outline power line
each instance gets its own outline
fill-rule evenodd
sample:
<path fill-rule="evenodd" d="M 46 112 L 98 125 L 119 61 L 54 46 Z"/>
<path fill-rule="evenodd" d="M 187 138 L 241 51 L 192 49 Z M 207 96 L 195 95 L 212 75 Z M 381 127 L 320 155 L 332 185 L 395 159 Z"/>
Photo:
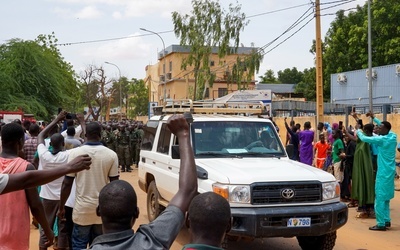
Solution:
<path fill-rule="evenodd" d="M 314 6 L 310 6 L 296 21 L 292 24 L 280 35 L 268 43 L 262 46 L 257 49 L 260 53 L 261 52 L 266 48 L 268 47 L 284 35 L 298 25 L 307 18 L 314 13 L 310 13 L 305 17 L 304 17 L 313 7 Z M 235 64 L 236 60 L 234 60 L 227 63 L 212 71 L 214 73 L 218 71 L 219 69 L 228 67 Z M 285 10 L 302 6 L 309 5 L 309 2 L 308 4 L 304 4 L 285 8 Z M 273 49 L 275 48 L 287 40 L 300 30 L 298 30 L 294 33 L 294 34 L 290 36 L 282 42 L 277 45 Z M 311 20 L 306 23 L 307 24 L 313 19 L 313 17 Z M 264 51 L 262 54 L 265 55 Z"/>
<path fill-rule="evenodd" d="M 268 47 L 273 43 L 276 41 L 291 30 L 298 25 L 307 18 L 314 13 L 309 13 L 305 18 L 304 16 L 313 8 L 312 6 L 304 12 L 294 23 L 287 28 L 284 32 L 274 39 L 265 45 L 260 47 L 259 49 L 260 51 L 263 50 Z"/>
<path fill-rule="evenodd" d="M 319 16 L 324 16 L 337 15 L 337 11 L 336 13 L 330 13 L 322 14 Z M 352 8 L 351 8 L 343 10 L 341 10 L 345 12 L 348 11 L 355 10 L 358 8 L 356 7 Z"/>
<path fill-rule="evenodd" d="M 347 2 L 353 2 L 357 0 L 336 0 L 338 1 L 333 1 L 324 3 L 320 3 L 320 5 L 332 4 L 336 3 Z"/>
<path fill-rule="evenodd" d="M 63 43 L 59 43 L 55 45 L 57 46 L 66 46 L 84 44 L 92 43 L 105 42 L 119 40 L 134 38 L 148 36 L 154 35 L 152 34 L 140 34 L 142 35 L 129 36 L 112 38 L 104 39 L 92 40 L 76 42 Z M 311 4 L 309 3 L 305 4 L 303 4 L 289 7 L 271 11 L 263 13 L 247 16 L 247 18 L 250 18 L 265 15 L 284 11 L 305 6 Z M 170 31 L 166 31 L 156 32 L 159 34 L 170 33 L 175 31 L 171 30 L 168 30 Z"/>
<path fill-rule="evenodd" d="M 312 6 L 304 12 L 299 18 L 280 35 L 274 39 L 270 42 L 263 46 L 258 48 L 260 52 L 271 45 L 272 44 L 284 35 L 297 26 L 302 22 L 315 13 L 310 13 L 306 16 L 309 10 L 313 8 L 313 6 Z M 282 41 L 269 50 L 265 52 L 262 53 L 262 55 L 265 55 L 271 52 L 285 42 L 291 38 L 296 34 L 302 30 L 306 26 L 315 18 L 313 17 L 309 19 L 309 20 L 293 33 Z M 325 8 L 323 9 L 328 9 L 349 3 L 354 1 L 356 0 L 342 0 L 338 1 L 334 1 L 325 3 L 323 4 L 330 4 L 339 3 L 339 4 L 331 6 Z M 233 60 L 211 71 L 212 72 L 214 73 L 219 71 L 220 69 L 228 67 L 235 64 L 237 60 Z M 309 4 L 305 4 L 301 5 L 295 6 L 289 8 L 293 8 L 303 6 Z M 351 8 L 349 9 L 343 11 L 345 11 L 352 10 L 357 8 Z M 262 13 L 265 14 L 269 14 L 270 12 L 266 12 L 268 13 Z M 276 11 L 272 11 L 271 13 L 273 13 Z M 288 8 L 285 8 L 285 10 L 288 9 Z M 327 14 L 325 15 L 329 15 L 331 14 Z M 259 16 L 257 15 L 253 15 L 255 16 Z M 254 17 L 250 16 L 248 17 Z"/>
<path fill-rule="evenodd" d="M 304 18 L 305 14 L 311 9 L 309 9 L 304 13 L 286 30 L 280 35 L 276 38 L 267 44 L 261 47 L 262 51 L 263 50 L 268 47 L 274 42 L 277 40 L 289 31 L 298 25 L 306 19 L 313 13 L 311 13 L 305 17 Z M 310 19 L 296 31 L 293 33 L 288 37 L 268 51 L 263 53 L 263 55 L 267 54 L 292 37 L 302 29 L 309 23 L 313 20 L 314 17 Z M 335 1 L 324 3 L 325 4 L 331 4 L 338 3 L 338 4 L 324 8 L 324 9 L 328 9 L 342 5 L 352 2 L 356 1 L 354 0 L 338 0 L 340 1 Z M 353 9 L 355 8 L 350 8 Z"/>
<path fill-rule="evenodd" d="M 277 40 L 302 22 L 314 13 L 311 13 L 306 16 L 307 12 L 314 6 L 312 6 L 305 12 L 290 26 L 283 33 L 273 40 L 265 45 L 257 49 L 262 50 L 263 50 L 268 47 Z M 285 42 L 291 38 L 303 29 L 313 20 L 315 16 L 311 18 L 298 29 L 293 33 L 282 41 L 274 46 L 274 47 L 267 51 L 262 53 L 262 55 L 265 55 L 271 52 Z M 328 9 L 342 5 L 355 1 L 356 0 L 342 0 L 340 1 L 335 1 L 324 3 L 325 4 L 330 4 L 339 3 L 339 4 L 332 6 L 330 6 L 323 9 Z M 212 70 L 213 73 L 218 72 L 221 68 L 225 68 L 235 64 L 236 60 L 233 60 L 216 69 Z M 343 11 L 348 11 L 357 8 L 350 8 Z M 331 14 L 327 14 L 325 15 L 329 15 Z"/>
<path fill-rule="evenodd" d="M 147 36 L 151 36 L 154 34 L 142 34 L 140 35 L 130 36 L 113 38 L 105 39 L 94 40 L 77 42 L 65 43 L 54 44 L 57 46 L 65 46 L 81 44 L 93 43 L 110 41 L 126 39 L 141 37 Z M 174 31 L 172 30 L 168 31 L 166 31 L 156 32 L 159 34 L 170 33 Z"/>
<path fill-rule="evenodd" d="M 313 15 L 313 12 L 309 13 L 306 17 L 305 15 L 314 7 L 312 6 L 306 10 L 298 19 L 287 28 L 284 32 L 274 39 L 268 43 L 258 48 L 257 49 L 258 52 L 263 54 L 263 55 L 267 54 L 263 52 L 263 51 L 284 35 L 302 22 L 306 19 L 311 15 Z M 212 71 L 214 73 L 218 71 L 222 68 L 226 68 L 230 66 L 233 66 L 236 62 L 236 60 L 233 60 L 217 68 Z M 282 42 L 278 44 L 278 46 L 288 39 L 288 38 Z M 310 21 L 306 22 L 309 23 Z M 276 48 L 277 46 L 273 47 Z M 311 21 L 313 19 L 312 17 Z M 298 32 L 297 30 L 296 33 Z M 291 37 L 290 35 L 289 38 Z"/>
<path fill-rule="evenodd" d="M 314 17 L 310 19 L 303 25 L 297 30 L 288 37 L 281 42 L 279 43 L 275 46 L 266 52 L 262 54 L 264 55 L 271 52 L 273 50 L 289 39 L 292 37 L 301 30 L 314 19 Z"/>
<path fill-rule="evenodd" d="M 251 18 L 264 15 L 275 13 L 283 11 L 292 9 L 297 8 L 304 6 L 310 5 L 312 3 L 306 3 L 308 4 L 303 4 L 289 7 L 275 10 L 271 11 L 258 14 L 247 16 L 247 18 Z"/>
<path fill-rule="evenodd" d="M 322 11 L 323 10 L 329 9 L 343 5 L 351 2 L 353 2 L 356 0 L 350 0 L 346 1 L 342 1 L 342 3 L 341 3 L 327 7 L 319 9 Z"/>
<path fill-rule="evenodd" d="M 257 49 L 260 51 L 260 52 L 269 46 L 285 34 L 301 23 L 303 21 L 311 15 L 314 13 L 310 13 L 305 17 L 304 17 L 313 7 L 314 6 L 310 6 L 296 21 L 292 24 L 279 36 L 267 44 Z M 290 7 L 282 9 L 264 13 L 251 16 L 247 17 L 249 18 L 257 16 L 262 15 L 273 13 L 290 9 L 297 8 L 303 6 L 309 5 L 310 3 L 306 4 L 304 4 Z M 217 72 L 221 69 L 228 67 L 235 64 L 236 60 L 233 60 L 211 71 L 213 73 Z M 184 78 L 187 75 L 193 72 L 193 70 L 191 70 L 180 77 L 176 79 L 174 78 L 175 80 Z M 278 44 L 278 46 L 290 38 L 292 36 L 288 36 L 290 37 L 286 39 L 282 42 Z M 175 76 L 178 77 L 184 71 L 182 71 Z M 311 21 L 309 21 L 305 24 L 307 24 Z M 299 30 L 295 32 L 296 34 Z M 273 47 L 276 48 L 277 46 Z"/>

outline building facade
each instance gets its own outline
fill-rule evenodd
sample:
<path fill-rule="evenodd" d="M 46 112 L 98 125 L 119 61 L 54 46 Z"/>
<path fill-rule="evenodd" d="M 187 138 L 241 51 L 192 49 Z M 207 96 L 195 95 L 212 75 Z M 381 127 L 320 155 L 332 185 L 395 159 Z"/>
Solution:
<path fill-rule="evenodd" d="M 368 69 L 362 69 L 353 71 L 339 73 L 331 75 L 331 103 L 344 104 L 354 106 L 368 106 L 369 102 L 369 92 L 368 73 Z M 400 104 L 400 63 L 372 68 L 372 99 L 373 105 L 396 104 Z"/>
<path fill-rule="evenodd" d="M 187 46 L 171 45 L 164 50 L 158 53 L 158 63 L 153 65 L 147 65 L 145 69 L 146 73 L 145 81 L 149 89 L 149 102 L 156 102 L 160 104 L 165 100 L 172 99 L 193 99 L 194 88 L 195 84 L 194 79 L 193 67 L 188 66 L 185 70 L 181 67 L 183 59 L 189 55 L 190 50 Z M 237 85 L 228 83 L 228 79 L 227 74 L 237 60 L 237 57 L 244 56 L 251 53 L 256 48 L 252 47 L 239 47 L 237 53 L 228 55 L 221 59 L 217 56 L 218 48 L 213 48 L 210 58 L 210 68 L 211 72 L 215 73 L 216 78 L 212 85 L 205 90 L 205 99 L 216 99 L 239 89 Z M 246 89 L 254 89 L 255 81 L 253 75 L 251 82 L 247 85 Z"/>

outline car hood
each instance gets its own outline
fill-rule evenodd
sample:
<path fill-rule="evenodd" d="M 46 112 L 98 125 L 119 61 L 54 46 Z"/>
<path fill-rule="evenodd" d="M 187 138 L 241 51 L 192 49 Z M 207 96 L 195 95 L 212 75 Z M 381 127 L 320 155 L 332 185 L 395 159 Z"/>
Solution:
<path fill-rule="evenodd" d="M 225 184 L 250 184 L 256 182 L 294 181 L 320 181 L 322 182 L 335 181 L 335 178 L 329 173 L 311 166 L 295 161 L 290 160 L 285 157 L 280 158 L 223 158 L 201 159 L 196 159 L 196 164 L 206 170 L 209 174 L 209 178 L 213 179 L 212 176 L 225 176 L 229 182 Z M 222 181 L 221 177 L 214 181 Z"/>

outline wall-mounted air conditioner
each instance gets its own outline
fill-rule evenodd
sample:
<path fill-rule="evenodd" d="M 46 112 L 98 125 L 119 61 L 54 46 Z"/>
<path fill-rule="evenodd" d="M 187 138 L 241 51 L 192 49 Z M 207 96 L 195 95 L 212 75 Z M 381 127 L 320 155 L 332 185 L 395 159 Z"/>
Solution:
<path fill-rule="evenodd" d="M 343 84 L 347 83 L 347 76 L 345 74 L 341 73 L 342 74 L 338 74 L 337 77 L 337 81 L 339 84 Z"/>
<path fill-rule="evenodd" d="M 160 80 L 161 83 L 165 82 L 165 76 L 163 75 L 161 75 L 159 76 Z"/>
<path fill-rule="evenodd" d="M 396 75 L 399 76 L 400 76 L 400 64 L 398 64 L 397 66 L 396 64 L 395 71 Z"/>
<path fill-rule="evenodd" d="M 372 69 L 372 79 L 376 80 L 377 78 L 377 73 L 375 69 Z M 366 77 L 368 80 L 369 76 L 369 69 L 367 69 L 366 72 Z"/>

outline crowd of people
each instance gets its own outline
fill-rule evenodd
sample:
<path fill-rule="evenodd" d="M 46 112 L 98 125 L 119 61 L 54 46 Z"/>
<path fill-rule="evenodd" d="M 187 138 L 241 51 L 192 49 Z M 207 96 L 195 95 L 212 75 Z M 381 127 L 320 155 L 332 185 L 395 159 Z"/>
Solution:
<path fill-rule="evenodd" d="M 313 166 L 331 173 L 340 184 L 341 190 L 340 197 L 342 202 L 347 202 L 349 208 L 357 208 L 357 218 L 376 218 L 377 225 L 368 228 L 371 230 L 384 231 L 391 227 L 390 208 L 390 200 L 394 197 L 396 168 L 396 147 L 399 152 L 400 149 L 397 145 L 397 135 L 391 131 L 391 124 L 386 121 L 379 121 L 372 112 L 366 114 L 373 122 L 364 125 L 362 121 L 356 113 L 351 113 L 355 120 L 355 125 L 346 129 L 341 121 L 332 124 L 319 122 L 316 131 L 312 129 L 309 122 L 305 122 L 303 129 L 292 120 L 288 125 L 285 117 L 285 126 L 287 130 L 287 137 L 286 144 L 292 144 L 294 148 L 293 160 L 297 160 L 305 164 Z M 314 133 L 316 132 L 318 140 L 314 142 Z"/>
<path fill-rule="evenodd" d="M 1 135 L 2 149 L 0 157 L 0 249 L 10 250 L 19 249 L 24 250 L 29 248 L 30 222 L 29 209 L 39 225 L 40 236 L 38 249 L 47 249 L 56 242 L 56 249 L 169 249 L 185 221 L 192 235 L 191 244 L 186 245 L 182 249 L 220 249 L 225 233 L 230 230 L 231 217 L 229 204 L 226 199 L 212 192 L 198 194 L 196 169 L 190 139 L 189 126 L 183 115 L 172 115 L 168 121 L 168 129 L 178 137 L 180 156 L 179 189 L 161 215 L 147 225 L 141 225 L 136 232 L 131 229 L 139 215 L 135 190 L 129 183 L 118 179 L 120 172 L 129 171 L 132 164 L 138 164 L 138 146 L 143 135 L 142 124 L 133 122 L 109 123 L 87 122 L 82 115 L 77 115 L 76 121 L 66 119 L 67 112 L 61 111 L 56 118 L 42 129 L 36 124 L 22 124 L 18 121 L 1 126 Z M 67 128 L 61 132 L 62 123 Z M 203 221 L 204 215 L 209 219 Z M 215 226 L 216 221 L 220 222 Z"/>
<path fill-rule="evenodd" d="M 191 234 L 191 242 L 182 249 L 220 249 L 225 235 L 230 230 L 231 222 L 230 206 L 226 199 L 212 192 L 198 194 L 196 169 L 190 139 L 189 125 L 183 115 L 172 115 L 168 121 L 168 129 L 178 137 L 180 156 L 179 189 L 161 215 L 147 225 L 141 225 L 136 232 L 131 229 L 139 215 L 135 190 L 129 183 L 119 179 L 120 172 L 131 171 L 131 166 L 137 166 L 143 131 L 141 123 L 133 121 L 101 123 L 85 121 L 83 115 L 77 115 L 76 120 L 66 119 L 67 112 L 61 111 L 56 118 L 45 127 L 18 121 L 1 126 L 0 183 L 0 249 L 29 249 L 30 221 L 29 208 L 39 226 L 40 234 L 39 249 L 46 249 L 56 242 L 57 249 L 169 249 L 185 222 Z M 398 137 L 391 130 L 391 123 L 377 119 L 372 112 L 367 114 L 375 124 L 365 124 L 353 113 L 356 123 L 354 127 L 344 128 L 341 122 L 337 124 L 319 123 L 315 132 L 308 121 L 302 128 L 292 120 L 288 126 L 285 118 L 285 125 L 288 133 L 287 144 L 292 144 L 295 150 L 292 159 L 331 172 L 341 186 L 341 200 L 358 209 L 357 218 L 376 218 L 376 225 L 369 228 L 371 230 L 384 231 L 391 227 L 390 201 L 394 196 L 395 158 Z M 314 141 L 314 133 L 318 133 L 318 141 Z M 61 132 L 62 124 L 66 129 Z"/>

